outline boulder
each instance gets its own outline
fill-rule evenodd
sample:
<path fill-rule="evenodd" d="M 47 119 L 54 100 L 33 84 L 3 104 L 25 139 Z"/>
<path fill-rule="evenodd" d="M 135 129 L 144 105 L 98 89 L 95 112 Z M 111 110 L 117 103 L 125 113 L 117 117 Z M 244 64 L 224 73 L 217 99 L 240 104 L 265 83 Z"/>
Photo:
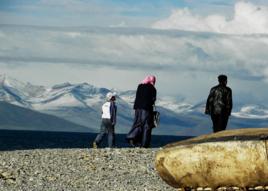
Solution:
<path fill-rule="evenodd" d="M 207 135 L 200 136 L 195 138 L 170 144 L 157 152 L 155 164 L 157 171 L 163 180 L 170 185 L 176 188 L 184 188 L 188 187 L 192 188 L 207 187 L 214 189 L 221 187 L 232 187 L 236 186 L 242 188 L 261 186 L 268 185 L 268 128 L 256 128 L 254 129 L 245 129 L 229 130 Z"/>

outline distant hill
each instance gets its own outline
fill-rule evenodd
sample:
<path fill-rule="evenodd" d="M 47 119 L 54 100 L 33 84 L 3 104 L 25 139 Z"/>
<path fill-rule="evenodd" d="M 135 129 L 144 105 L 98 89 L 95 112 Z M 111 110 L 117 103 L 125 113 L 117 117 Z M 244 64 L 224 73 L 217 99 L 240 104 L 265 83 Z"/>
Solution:
<path fill-rule="evenodd" d="M 29 130 L 58 131 L 70 131 L 74 132 L 79 131 L 92 131 L 92 129 L 87 128 L 57 117 L 51 115 L 45 114 L 25 108 L 24 108 L 4 102 L 0 101 L 0 128 L 3 129 Z"/>
<path fill-rule="evenodd" d="M 60 118 L 64 123 L 70 122 L 69 125 L 62 125 L 62 121 L 54 125 L 55 118 L 50 118 L 42 121 L 42 125 L 39 125 L 38 130 L 52 130 L 59 127 L 60 131 L 64 127 L 64 129 L 69 131 L 92 132 L 98 132 L 101 121 L 101 106 L 105 101 L 105 97 L 108 92 L 113 90 L 101 87 L 97 87 L 87 83 L 82 83 L 72 84 L 67 82 L 49 87 L 41 86 L 22 82 L 4 75 L 0 75 L 0 100 L 30 110 L 35 113 L 42 114 L 46 114 L 51 117 L 55 116 L 57 122 Z M 212 132 L 212 125 L 210 117 L 204 114 L 205 100 L 199 102 L 194 104 L 186 103 L 183 97 L 162 97 L 158 95 L 156 103 L 156 109 L 161 112 L 160 121 L 160 127 L 153 130 L 153 134 L 166 135 L 193 136 L 210 133 Z M 268 109 L 265 105 L 242 103 L 235 103 L 228 125 L 227 129 L 258 127 L 268 127 Z M 132 125 L 134 115 L 133 106 L 136 90 L 128 90 L 126 91 L 117 91 L 117 104 L 118 108 L 117 117 L 116 133 L 127 133 L 130 129 Z M 10 129 L 15 128 L 12 124 L 17 121 L 16 126 L 20 126 L 26 128 L 37 128 L 36 124 L 40 121 L 38 116 L 28 118 L 27 120 L 23 121 L 24 117 L 21 116 L 21 112 L 9 113 L 9 118 L 5 118 L 5 127 Z M 0 129 L 4 129 L 1 124 Z"/>

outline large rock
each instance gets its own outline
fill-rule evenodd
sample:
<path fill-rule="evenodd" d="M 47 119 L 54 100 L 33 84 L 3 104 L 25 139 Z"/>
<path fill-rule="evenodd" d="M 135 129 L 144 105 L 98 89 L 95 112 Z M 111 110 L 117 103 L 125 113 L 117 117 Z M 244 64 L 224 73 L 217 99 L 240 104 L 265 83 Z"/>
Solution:
<path fill-rule="evenodd" d="M 257 129 L 241 129 L 225 131 L 213 134 L 202 136 L 168 145 L 158 152 L 156 156 L 156 168 L 162 179 L 172 186 L 178 188 L 193 187 L 191 188 L 204 187 L 210 187 L 214 189 L 223 186 L 251 187 L 268 185 L 268 128 L 259 128 Z"/>

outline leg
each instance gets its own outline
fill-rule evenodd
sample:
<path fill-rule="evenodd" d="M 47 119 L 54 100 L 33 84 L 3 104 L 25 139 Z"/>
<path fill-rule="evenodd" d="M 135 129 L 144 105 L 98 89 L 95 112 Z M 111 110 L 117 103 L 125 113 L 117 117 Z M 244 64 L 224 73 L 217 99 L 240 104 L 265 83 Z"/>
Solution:
<path fill-rule="evenodd" d="M 142 113 L 140 109 L 136 109 L 135 111 L 135 115 L 133 124 L 131 129 L 127 135 L 126 140 L 127 138 L 128 142 L 132 142 L 134 145 L 139 142 L 140 142 L 140 138 L 138 137 L 140 137 L 141 127 L 141 115 Z"/>
<path fill-rule="evenodd" d="M 142 129 L 142 142 L 141 147 L 148 148 L 150 146 L 151 138 L 151 133 L 152 129 L 150 123 L 151 125 L 150 120 L 150 116 L 151 114 L 147 111 L 143 110 L 142 119 L 143 123 L 141 124 L 143 124 Z"/>
<path fill-rule="evenodd" d="M 95 141 L 94 141 L 97 145 L 98 146 L 99 146 L 103 139 L 106 134 L 106 130 L 104 120 L 102 120 L 99 134 L 97 136 L 95 139 Z"/>
<path fill-rule="evenodd" d="M 221 120 L 220 122 L 221 116 L 219 115 L 213 115 L 212 113 L 211 117 L 213 124 L 213 132 L 215 133 L 221 130 Z"/>
<path fill-rule="evenodd" d="M 143 132 L 142 139 L 142 143 L 141 147 L 148 148 L 150 147 L 151 139 L 151 133 L 152 129 L 147 125 L 145 125 Z"/>
<path fill-rule="evenodd" d="M 225 114 L 222 114 L 221 119 L 221 130 L 226 130 L 227 125 L 229 116 Z"/>
<path fill-rule="evenodd" d="M 214 128 L 215 129 L 214 127 L 215 125 L 214 122 L 215 124 L 214 120 L 215 121 L 213 114 L 211 114 L 212 128 L 213 132 L 215 132 Z"/>
<path fill-rule="evenodd" d="M 115 146 L 115 136 L 114 129 L 114 125 L 110 124 L 108 126 L 108 146 L 111 148 Z"/>

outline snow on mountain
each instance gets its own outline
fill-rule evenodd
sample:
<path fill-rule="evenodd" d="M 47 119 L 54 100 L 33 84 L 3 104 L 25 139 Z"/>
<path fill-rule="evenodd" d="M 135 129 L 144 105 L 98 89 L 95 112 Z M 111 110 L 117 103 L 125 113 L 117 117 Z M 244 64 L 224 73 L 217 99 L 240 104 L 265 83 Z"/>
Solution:
<path fill-rule="evenodd" d="M 97 88 L 93 86 L 86 83 L 81 84 L 77 84 L 63 83 L 64 84 L 59 84 L 47 89 L 46 90 L 41 97 L 35 100 L 37 102 L 39 102 L 45 104 L 49 102 L 53 102 L 59 100 L 61 97 L 67 95 L 65 94 L 69 94 L 73 96 L 78 102 L 83 102 L 85 105 L 84 100 L 91 98 L 98 94 L 98 95 L 103 94 L 103 96 L 106 92 L 110 91 L 109 90 L 102 88 Z M 64 104 L 64 101 L 61 101 L 62 104 Z M 70 102 L 65 102 L 68 103 Z"/>
<path fill-rule="evenodd" d="M 172 98 L 159 98 L 156 103 L 156 107 L 159 106 L 161 106 L 162 107 L 170 110 L 177 113 L 185 113 L 193 111 L 193 109 L 192 111 L 193 105 L 189 104 L 190 103 L 178 102 L 176 99 Z"/>
<path fill-rule="evenodd" d="M 134 103 L 136 92 L 135 90 L 127 90 L 129 91 L 125 91 L 119 92 L 119 94 L 120 98 L 124 100 L 125 101 L 130 104 L 134 104 Z"/>
<path fill-rule="evenodd" d="M 255 105 L 247 105 L 242 107 L 241 107 L 239 111 L 235 112 L 232 113 L 233 116 L 240 118 L 258 119 L 268 119 L 268 108 L 264 107 L 265 106 Z"/>
<path fill-rule="evenodd" d="M 68 105 L 70 107 L 84 107 L 84 104 L 80 102 L 76 99 L 74 95 L 70 94 L 64 94 L 57 98 L 59 99 L 46 100 L 38 103 L 32 104 L 34 109 L 39 110 L 56 109 L 60 107 L 63 107 Z"/>
<path fill-rule="evenodd" d="M 111 90 L 104 88 L 99 88 L 87 83 L 73 84 L 67 82 L 50 87 L 38 86 L 16 80 L 2 75 L 0 78 L 0 101 L 4 101 L 16 105 L 48 114 L 53 115 L 72 122 L 99 131 L 101 112 L 101 106 L 105 101 L 106 94 Z M 155 129 L 153 133 L 162 134 L 169 134 L 190 135 L 195 135 L 212 132 L 210 116 L 204 115 L 205 101 L 199 103 L 194 105 L 185 102 L 183 98 L 171 98 L 158 96 L 155 108 L 161 112 L 160 127 Z M 265 106 L 243 104 L 235 107 L 228 126 L 232 128 L 253 127 L 259 127 L 268 126 L 268 110 Z M 133 106 L 136 90 L 130 90 L 128 91 L 117 91 L 118 121 L 116 132 L 124 133 L 128 132 L 132 124 L 134 115 Z"/>
<path fill-rule="evenodd" d="M 97 103 L 103 100 L 106 94 L 110 90 L 103 88 L 97 88 L 93 86 L 86 83 L 80 84 L 75 84 L 65 83 L 56 85 L 52 87 L 36 86 L 32 85 L 29 83 L 23 83 L 11 78 L 8 78 L 4 76 L 1 76 L 0 81 L 0 100 L 8 102 L 17 105 L 38 110 L 55 109 L 62 107 L 84 107 L 93 106 Z"/>
<path fill-rule="evenodd" d="M 33 97 L 37 97 L 42 94 L 45 90 L 46 89 L 42 86 L 36 86 L 32 85 L 29 83 L 24 83 L 12 78 L 8 77 L 4 75 L 0 75 L 0 101 L 5 101 L 11 103 L 15 105 L 31 108 L 31 104 L 27 101 Z"/>
<path fill-rule="evenodd" d="M 184 100 L 181 98 L 163 97 L 158 97 L 155 105 L 157 106 L 155 107 L 162 107 L 170 110 L 177 113 L 191 112 L 192 110 L 193 105 L 190 104 L 182 101 Z M 129 91 L 124 91 L 119 93 L 120 98 L 121 98 L 128 103 L 132 105 L 134 104 L 134 103 L 136 92 L 135 90 L 127 90 Z"/>

